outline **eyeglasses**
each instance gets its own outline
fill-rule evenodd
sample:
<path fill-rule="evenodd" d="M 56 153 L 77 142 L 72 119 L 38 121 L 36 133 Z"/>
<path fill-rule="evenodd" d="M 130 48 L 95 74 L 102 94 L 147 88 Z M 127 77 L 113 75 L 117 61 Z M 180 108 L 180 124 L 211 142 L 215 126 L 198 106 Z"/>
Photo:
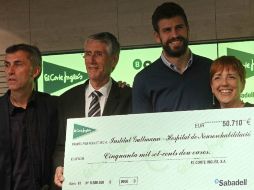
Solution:
<path fill-rule="evenodd" d="M 93 51 L 95 52 L 89 51 L 84 51 L 83 59 L 84 57 L 84 59 L 89 58 L 93 56 L 96 58 L 102 58 L 106 53 L 107 52 L 97 51 Z"/>

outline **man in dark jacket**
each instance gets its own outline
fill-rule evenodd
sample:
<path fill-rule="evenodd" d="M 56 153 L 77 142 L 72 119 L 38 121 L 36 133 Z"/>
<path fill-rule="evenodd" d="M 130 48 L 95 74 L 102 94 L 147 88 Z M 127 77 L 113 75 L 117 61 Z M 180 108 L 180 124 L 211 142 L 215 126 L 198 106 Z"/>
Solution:
<path fill-rule="evenodd" d="M 25 44 L 12 45 L 6 49 L 6 54 L 4 62 L 7 83 L 9 89 L 5 95 L 0 98 L 0 172 L 0 190 L 33 190 L 48 189 L 51 183 L 52 177 L 52 157 L 55 145 L 55 141 L 57 134 L 57 111 L 54 97 L 47 94 L 34 91 L 34 80 L 40 75 L 41 69 L 41 54 L 38 48 Z"/>
<path fill-rule="evenodd" d="M 63 166 L 64 150 L 66 127 L 66 122 L 68 118 L 88 117 L 95 116 L 101 116 L 118 115 L 131 113 L 131 88 L 127 86 L 121 87 L 109 76 L 116 66 L 119 58 L 120 49 L 120 45 L 115 36 L 107 31 L 89 36 L 84 44 L 84 56 L 85 64 L 89 79 L 84 84 L 74 87 L 60 96 L 59 104 L 60 106 L 59 113 L 60 111 L 60 124 L 58 140 L 56 152 L 56 166 Z M 63 167 L 58 167 L 55 174 L 55 184 L 61 187 L 63 180 Z M 92 95 L 96 91 L 96 96 Z"/>

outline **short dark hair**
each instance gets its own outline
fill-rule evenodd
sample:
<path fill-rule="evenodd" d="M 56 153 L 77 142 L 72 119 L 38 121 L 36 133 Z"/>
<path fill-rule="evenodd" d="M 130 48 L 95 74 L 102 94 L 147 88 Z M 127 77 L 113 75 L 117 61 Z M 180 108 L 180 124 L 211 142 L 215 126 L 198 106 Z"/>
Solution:
<path fill-rule="evenodd" d="M 165 2 L 156 8 L 152 16 L 152 23 L 154 30 L 154 31 L 159 32 L 158 22 L 162 19 L 167 19 L 172 18 L 178 16 L 182 17 L 188 29 L 188 26 L 189 28 L 188 22 L 184 9 L 179 5 L 173 2 Z"/>
<path fill-rule="evenodd" d="M 30 59 L 32 64 L 34 65 L 32 66 L 37 66 L 41 68 L 42 60 L 41 53 L 39 49 L 35 46 L 30 45 L 26 44 L 16 44 L 11 46 L 10 46 L 5 50 L 6 54 L 9 54 L 14 53 L 18 51 L 23 51 L 28 53 L 29 55 L 29 59 Z"/>
<path fill-rule="evenodd" d="M 104 43 L 108 46 L 109 50 L 108 54 L 113 55 L 119 56 L 120 50 L 120 45 L 117 39 L 112 33 L 106 32 L 100 32 L 102 33 L 98 33 L 88 36 L 88 37 L 85 42 L 85 43 L 90 40 L 97 40 Z"/>

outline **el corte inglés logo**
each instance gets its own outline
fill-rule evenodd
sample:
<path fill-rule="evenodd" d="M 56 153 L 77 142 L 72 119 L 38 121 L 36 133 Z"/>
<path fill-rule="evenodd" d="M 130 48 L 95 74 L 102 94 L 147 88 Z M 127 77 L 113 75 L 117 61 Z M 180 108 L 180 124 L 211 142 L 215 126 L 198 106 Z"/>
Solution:
<path fill-rule="evenodd" d="M 242 51 L 236 50 L 229 48 L 227 48 L 227 55 L 229 55 L 237 57 L 242 63 L 245 68 L 246 72 L 246 78 L 249 78 L 254 76 L 254 54 L 248 53 Z"/>
<path fill-rule="evenodd" d="M 86 135 L 92 132 L 96 131 L 96 129 L 94 129 L 84 126 L 76 124 L 74 124 L 73 133 L 73 139 L 75 139 L 82 136 Z"/>
<path fill-rule="evenodd" d="M 43 91 L 49 93 L 53 93 L 66 87 L 71 86 L 77 83 L 84 81 L 88 78 L 88 74 L 84 72 L 75 70 L 70 68 L 68 68 L 51 63 L 44 61 L 43 62 Z"/>

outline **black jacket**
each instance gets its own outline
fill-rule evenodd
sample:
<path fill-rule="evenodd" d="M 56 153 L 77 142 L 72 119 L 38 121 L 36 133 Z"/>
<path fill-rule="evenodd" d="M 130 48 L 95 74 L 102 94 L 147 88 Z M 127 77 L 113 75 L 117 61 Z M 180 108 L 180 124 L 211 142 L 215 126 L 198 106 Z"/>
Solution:
<path fill-rule="evenodd" d="M 85 91 L 89 81 L 88 79 L 84 84 L 79 85 L 69 90 L 60 96 L 59 105 L 59 119 L 60 125 L 55 156 L 55 167 L 59 166 L 63 166 L 64 151 L 66 131 L 66 123 L 68 118 L 81 118 L 85 117 Z M 119 87 L 116 81 L 112 80 L 112 86 L 106 103 L 102 115 L 104 116 L 117 115 L 130 114 L 132 110 L 131 107 L 131 88 L 126 86 L 127 87 L 121 88 Z"/>
<path fill-rule="evenodd" d="M 33 174 L 32 177 L 33 184 L 31 184 L 34 190 L 38 190 L 44 187 L 50 186 L 52 179 L 53 174 L 52 165 L 52 158 L 55 146 L 55 143 L 57 135 L 57 128 L 58 124 L 57 113 L 57 102 L 55 98 L 47 94 L 39 92 L 34 92 L 34 99 L 35 113 L 32 114 L 36 116 L 36 126 L 31 126 L 39 129 L 31 131 L 37 131 L 38 134 L 33 134 L 30 132 L 27 133 L 27 138 L 33 141 L 33 139 L 39 141 L 39 143 L 35 143 L 40 146 L 36 147 L 32 147 L 33 142 L 27 146 L 31 154 L 30 156 L 29 165 Z M 11 186 L 12 167 L 11 162 L 11 140 L 10 136 L 9 115 L 8 106 L 9 96 L 7 92 L 4 96 L 0 97 L 0 190 L 10 190 Z M 35 154 L 33 151 L 34 149 L 38 150 L 39 149 L 41 157 L 40 160 L 36 160 L 33 156 Z M 34 139 L 33 136 L 38 136 L 40 139 Z M 42 171 L 38 172 L 35 171 Z"/>

